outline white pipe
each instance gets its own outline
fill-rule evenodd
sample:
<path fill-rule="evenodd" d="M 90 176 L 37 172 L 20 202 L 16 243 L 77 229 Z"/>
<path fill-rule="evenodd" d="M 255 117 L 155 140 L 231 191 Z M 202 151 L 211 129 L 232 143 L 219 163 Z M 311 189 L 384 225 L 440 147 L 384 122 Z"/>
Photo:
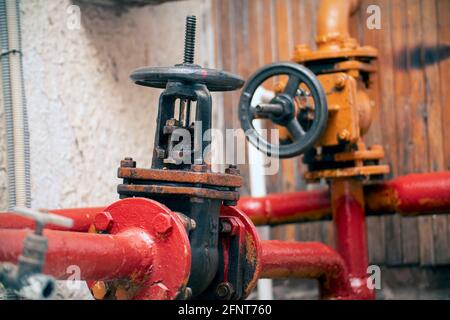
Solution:
<path fill-rule="evenodd" d="M 254 147 L 252 144 L 248 143 L 249 157 L 249 162 L 250 188 L 252 197 L 262 197 L 266 195 L 266 183 L 264 171 L 265 155 Z M 262 279 L 258 281 L 257 290 L 259 300 L 273 300 L 273 287 L 271 279 Z M 252 102 L 252 106 L 255 106 L 260 103 L 264 102 L 268 102 L 274 97 L 274 93 L 266 90 L 259 86 L 255 93 Z M 266 240 L 270 239 L 270 227 L 257 227 L 261 239 Z M 254 127 L 257 131 L 261 130 L 261 124 L 259 120 L 254 120 Z"/>

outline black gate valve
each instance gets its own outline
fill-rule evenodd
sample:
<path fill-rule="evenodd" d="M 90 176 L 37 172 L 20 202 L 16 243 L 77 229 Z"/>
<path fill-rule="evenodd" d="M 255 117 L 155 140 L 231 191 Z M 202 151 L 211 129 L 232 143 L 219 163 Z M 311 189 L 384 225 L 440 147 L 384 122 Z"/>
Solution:
<path fill-rule="evenodd" d="M 196 224 L 195 229 L 188 230 L 192 256 L 191 272 L 185 293 L 180 293 L 180 298 L 198 297 L 211 286 L 219 273 L 221 254 L 219 227 L 221 207 L 233 205 L 239 198 L 238 188 L 242 185 L 242 179 L 235 169 L 224 173 L 212 172 L 207 153 L 211 142 L 210 130 L 212 125 L 212 101 L 210 91 L 229 91 L 241 88 L 245 82 L 238 76 L 224 71 L 204 68 L 194 63 L 195 31 L 196 18 L 190 15 L 186 21 L 186 30 L 183 63 L 170 67 L 148 67 L 135 70 L 131 75 L 131 79 L 138 85 L 165 89 L 160 96 L 151 169 L 137 168 L 135 164 L 125 161 L 119 170 L 119 176 L 125 182 L 117 187 L 120 197 L 145 197 L 160 202 L 170 209 L 187 217 Z"/>

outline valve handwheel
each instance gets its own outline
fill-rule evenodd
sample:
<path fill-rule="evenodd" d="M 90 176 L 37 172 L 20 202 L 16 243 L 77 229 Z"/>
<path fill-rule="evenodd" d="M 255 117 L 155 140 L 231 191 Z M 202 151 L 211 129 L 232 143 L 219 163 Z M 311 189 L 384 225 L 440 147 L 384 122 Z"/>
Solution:
<path fill-rule="evenodd" d="M 239 114 L 241 125 L 245 132 L 248 140 L 259 150 L 271 156 L 278 156 L 282 158 L 293 157 L 303 153 L 316 143 L 326 128 L 328 114 L 327 99 L 324 91 L 316 76 L 307 68 L 298 64 L 287 62 L 269 64 L 257 71 L 248 81 L 242 92 L 239 104 Z M 254 129 L 253 120 L 259 118 L 268 119 L 278 125 L 286 128 L 291 136 L 290 142 L 277 144 L 269 142 Z M 277 93 L 270 103 L 263 103 L 253 106 L 252 101 L 256 91 L 264 82 L 271 78 L 280 76 L 289 77 L 282 92 Z M 302 109 L 298 105 L 301 98 L 305 101 L 312 99 L 312 103 L 305 104 Z M 309 116 L 310 110 L 313 116 Z"/>
<path fill-rule="evenodd" d="M 241 88 L 244 82 L 240 77 L 228 72 L 214 69 L 204 68 L 194 63 L 195 34 L 196 26 L 196 16 L 188 16 L 186 19 L 186 29 L 184 51 L 184 59 L 182 64 L 178 64 L 173 67 L 147 67 L 138 69 L 133 72 L 130 77 L 136 84 L 144 86 L 165 89 L 169 82 L 181 82 L 187 84 L 205 84 L 209 91 L 232 91 Z"/>

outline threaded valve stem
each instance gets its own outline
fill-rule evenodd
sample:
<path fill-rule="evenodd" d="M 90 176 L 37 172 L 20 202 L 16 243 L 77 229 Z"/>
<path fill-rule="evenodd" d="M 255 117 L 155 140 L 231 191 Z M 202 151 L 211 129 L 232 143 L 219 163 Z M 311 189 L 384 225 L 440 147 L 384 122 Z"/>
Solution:
<path fill-rule="evenodd" d="M 191 15 L 193 16 L 187 16 L 186 19 L 185 37 L 184 52 L 184 64 L 193 64 L 194 62 L 195 43 L 196 23 L 196 16 Z"/>

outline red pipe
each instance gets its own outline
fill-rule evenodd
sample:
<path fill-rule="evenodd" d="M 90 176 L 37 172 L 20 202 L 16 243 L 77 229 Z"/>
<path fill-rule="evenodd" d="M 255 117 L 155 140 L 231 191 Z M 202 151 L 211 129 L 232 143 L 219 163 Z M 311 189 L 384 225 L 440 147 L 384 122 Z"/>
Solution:
<path fill-rule="evenodd" d="M 404 215 L 411 215 L 427 213 L 450 213 L 450 171 L 445 172 L 421 174 L 411 174 L 397 178 L 384 184 L 368 186 L 365 189 L 366 194 L 367 210 L 375 212 L 398 212 Z"/>
<path fill-rule="evenodd" d="M 45 227 L 46 229 L 59 230 L 82 232 L 87 232 L 92 224 L 94 218 L 96 214 L 103 211 L 105 207 L 93 207 L 91 208 L 84 208 L 62 209 L 49 210 L 49 212 L 53 213 L 70 218 L 74 221 L 74 225 L 70 229 L 50 224 Z M 0 229 L 22 229 L 26 228 L 30 229 L 34 229 L 35 225 L 35 222 L 29 218 L 23 217 L 13 213 L 0 213 Z"/>
<path fill-rule="evenodd" d="M 272 240 L 262 241 L 261 272 L 260 278 L 309 278 L 320 279 L 321 298 L 334 299 L 347 299 L 352 298 L 352 292 L 345 263 L 341 256 L 334 250 L 326 245 L 318 242 L 291 242 Z"/>
<path fill-rule="evenodd" d="M 362 181 L 357 179 L 347 178 L 345 179 L 334 179 L 330 182 L 333 217 L 335 231 L 336 247 L 337 250 L 344 260 L 348 269 L 351 283 L 356 296 L 360 299 L 375 299 L 373 290 L 369 289 L 367 285 L 367 279 L 368 255 L 366 229 Z"/>
<path fill-rule="evenodd" d="M 244 197 L 239 200 L 237 207 L 249 216 L 255 225 L 274 225 L 284 223 L 296 222 L 313 220 L 320 220 L 330 215 L 330 196 L 328 190 L 315 190 L 313 191 L 305 191 L 271 194 L 265 197 L 256 198 L 252 197 Z"/>
<path fill-rule="evenodd" d="M 445 172 L 421 174 L 411 174 L 389 181 L 364 187 L 365 207 L 368 214 L 388 214 L 399 213 L 406 216 L 410 215 L 450 213 L 450 171 Z M 328 190 L 316 190 L 314 191 L 306 191 L 272 194 L 262 198 L 243 197 L 238 202 L 238 208 L 248 215 L 256 225 L 273 225 L 297 222 L 312 221 L 331 218 L 331 207 L 330 194 Z"/>
<path fill-rule="evenodd" d="M 152 240 L 146 232 L 137 228 L 131 228 L 116 235 L 108 235 L 62 231 L 45 230 L 44 235 L 48 237 L 48 248 L 43 272 L 59 279 L 67 279 L 71 274 L 67 273 L 69 265 L 79 266 L 81 273 L 81 280 L 106 280 L 115 279 L 144 276 L 152 267 L 152 258 L 154 253 Z M 22 251 L 24 239 L 30 230 L 0 230 L 0 261 L 16 263 Z"/>

